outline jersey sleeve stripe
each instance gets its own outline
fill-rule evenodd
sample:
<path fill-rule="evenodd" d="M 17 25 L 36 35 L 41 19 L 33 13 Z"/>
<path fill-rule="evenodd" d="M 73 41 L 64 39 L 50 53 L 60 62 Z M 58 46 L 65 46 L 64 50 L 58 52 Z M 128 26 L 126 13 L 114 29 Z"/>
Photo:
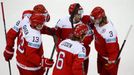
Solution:
<path fill-rule="evenodd" d="M 35 44 L 30 42 L 29 41 L 28 46 L 35 48 L 39 48 L 40 46 L 40 44 Z"/>

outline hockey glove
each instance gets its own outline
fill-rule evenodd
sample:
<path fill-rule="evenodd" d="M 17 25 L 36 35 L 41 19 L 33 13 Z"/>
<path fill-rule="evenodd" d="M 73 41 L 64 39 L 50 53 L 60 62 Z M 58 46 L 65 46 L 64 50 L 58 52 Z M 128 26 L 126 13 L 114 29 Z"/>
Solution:
<path fill-rule="evenodd" d="M 5 50 L 3 54 L 6 61 L 8 61 L 12 59 L 14 52 L 14 50 L 10 51 L 9 50 Z M 13 51 L 13 52 L 12 53 L 12 51 Z"/>
<path fill-rule="evenodd" d="M 50 68 L 51 67 L 52 67 L 54 63 L 53 59 L 51 60 L 47 58 L 42 58 L 41 66 L 45 68 L 46 67 Z"/>
<path fill-rule="evenodd" d="M 105 68 L 108 70 L 112 69 L 113 68 L 116 66 L 115 61 L 109 61 L 107 62 L 109 63 L 105 64 Z"/>

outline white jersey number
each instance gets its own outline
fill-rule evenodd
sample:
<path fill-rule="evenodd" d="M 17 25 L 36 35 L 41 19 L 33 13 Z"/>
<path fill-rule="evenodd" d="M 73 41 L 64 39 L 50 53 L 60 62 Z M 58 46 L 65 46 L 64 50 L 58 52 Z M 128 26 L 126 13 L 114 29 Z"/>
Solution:
<path fill-rule="evenodd" d="M 65 53 L 61 51 L 59 52 L 61 53 L 59 53 L 56 65 L 57 69 L 62 69 L 63 67 L 64 60 L 65 56 Z"/>
<path fill-rule="evenodd" d="M 110 37 L 113 37 L 113 32 L 111 31 L 109 31 Z"/>
<path fill-rule="evenodd" d="M 21 38 L 20 44 L 18 46 L 18 51 L 19 49 L 20 53 L 24 53 L 24 48 L 23 47 L 24 43 L 24 39 L 22 35 L 24 34 L 20 33 L 19 37 Z"/>

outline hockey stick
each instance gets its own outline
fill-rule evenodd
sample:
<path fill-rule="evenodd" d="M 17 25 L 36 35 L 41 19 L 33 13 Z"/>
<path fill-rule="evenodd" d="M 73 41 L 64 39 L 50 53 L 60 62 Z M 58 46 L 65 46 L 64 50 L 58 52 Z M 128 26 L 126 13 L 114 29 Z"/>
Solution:
<path fill-rule="evenodd" d="M 54 59 L 53 58 L 54 53 L 56 46 L 54 42 L 54 46 L 51 54 L 50 60 Z M 55 33 L 52 32 L 51 29 L 48 28 L 47 30 L 53 35 L 54 38 L 55 34 Z M 49 69 L 50 68 L 47 68 L 46 75 L 48 75 Z M 55 38 L 54 39 L 55 41 Z"/>
<path fill-rule="evenodd" d="M 50 60 L 54 59 L 53 58 L 54 53 L 56 45 L 54 45 L 51 55 Z M 46 75 L 48 75 L 49 69 L 50 68 L 47 68 Z"/>
<path fill-rule="evenodd" d="M 130 32 L 133 26 L 131 25 L 129 28 L 129 29 L 125 38 L 122 45 L 120 50 L 115 61 L 115 65 L 117 63 L 120 57 L 122 51 L 127 39 Z"/>
<path fill-rule="evenodd" d="M 6 26 L 4 13 L 4 9 L 3 2 L 1 2 L 1 6 L 3 19 L 4 26 L 5 36 L 7 42 L 6 30 Z M 12 75 L 11 72 L 11 68 L 10 61 L 8 61 L 9 69 L 10 75 Z"/>

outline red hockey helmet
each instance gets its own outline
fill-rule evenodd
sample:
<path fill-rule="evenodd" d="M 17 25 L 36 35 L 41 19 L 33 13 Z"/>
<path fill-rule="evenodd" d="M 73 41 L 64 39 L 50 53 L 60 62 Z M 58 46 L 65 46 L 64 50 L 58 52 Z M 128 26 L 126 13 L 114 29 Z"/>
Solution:
<path fill-rule="evenodd" d="M 104 9 L 98 6 L 99 7 L 95 7 L 92 11 L 91 13 L 91 17 L 93 17 L 95 19 L 99 19 L 103 17 L 105 17 L 105 13 Z"/>
<path fill-rule="evenodd" d="M 44 6 L 45 5 L 39 4 L 37 5 L 35 5 L 33 9 L 35 12 L 41 13 L 45 15 L 46 17 L 46 21 L 47 23 L 50 19 L 50 16 L 47 10 Z"/>
<path fill-rule="evenodd" d="M 84 35 L 87 34 L 88 30 L 89 30 L 87 25 L 83 24 L 77 24 L 77 26 L 75 28 L 74 32 L 74 36 L 79 37 L 81 37 L 84 33 Z"/>
<path fill-rule="evenodd" d="M 22 15 L 22 19 L 26 16 L 31 17 L 32 13 L 33 15 L 33 10 L 25 10 Z"/>
<path fill-rule="evenodd" d="M 68 10 L 70 15 L 72 14 L 75 8 L 78 3 L 74 3 L 70 5 Z M 78 12 L 76 13 L 81 14 L 83 13 L 83 8 L 80 6 L 78 9 Z M 79 5 L 80 5 L 80 4 L 79 3 Z"/>
<path fill-rule="evenodd" d="M 39 13 L 43 13 L 47 12 L 46 7 L 45 9 L 44 5 L 40 4 L 36 5 L 35 5 L 33 9 L 34 11 Z"/>
<path fill-rule="evenodd" d="M 39 13 L 34 13 L 30 18 L 31 26 L 35 28 L 37 25 L 43 25 L 43 24 L 45 21 L 45 16 L 43 14 Z"/>

